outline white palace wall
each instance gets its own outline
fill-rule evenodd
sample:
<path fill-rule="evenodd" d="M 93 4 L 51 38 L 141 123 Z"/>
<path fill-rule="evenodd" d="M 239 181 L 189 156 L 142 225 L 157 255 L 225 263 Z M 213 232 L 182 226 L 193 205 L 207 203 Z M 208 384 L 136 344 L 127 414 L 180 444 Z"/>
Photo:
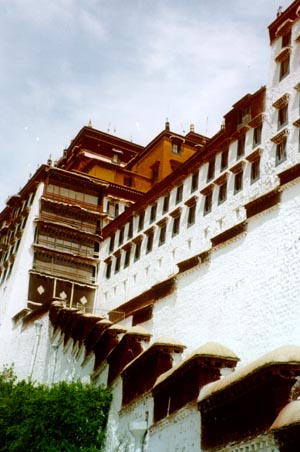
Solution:
<path fill-rule="evenodd" d="M 0 366 L 9 365 L 14 364 L 16 373 L 23 379 L 28 376 L 35 339 L 34 338 L 35 334 L 25 333 L 21 334 L 21 327 L 15 327 L 12 318 L 19 312 L 27 307 L 29 274 L 29 271 L 32 266 L 33 256 L 33 251 L 31 245 L 34 240 L 34 235 L 35 229 L 34 218 L 39 214 L 39 201 L 45 185 L 41 183 L 36 192 L 28 216 L 18 251 L 15 260 L 11 276 L 0 288 L 0 296 L 1 300 L 0 311 L 0 338 L 1 348 L 6 352 L 0 354 Z"/>
<path fill-rule="evenodd" d="M 300 116 L 300 43 L 295 44 L 291 57 L 290 75 L 278 83 L 279 64 L 274 61 L 281 50 L 281 39 L 276 39 L 271 48 L 271 76 L 266 93 L 266 106 L 261 143 L 253 148 L 253 127 L 247 127 L 245 155 L 237 156 L 237 137 L 229 141 L 228 168 L 220 170 L 221 149 L 216 150 L 216 171 L 214 180 L 207 181 L 208 162 L 199 167 L 199 186 L 191 191 L 192 174 L 187 175 L 165 193 L 158 193 L 156 219 L 150 220 L 151 204 L 145 206 L 145 227 L 138 232 L 138 212 L 134 214 L 134 236 L 109 251 L 109 237 L 101 243 L 97 299 L 93 314 L 107 316 L 109 311 L 121 309 L 124 304 L 161 282 L 173 278 L 175 288 L 166 296 L 154 298 L 152 319 L 139 324 L 152 335 L 150 345 L 163 337 L 173 338 L 186 348 L 182 355 L 183 359 L 200 346 L 210 341 L 217 342 L 231 349 L 240 359 L 241 366 L 282 345 L 300 343 L 299 323 L 300 315 L 300 177 L 280 186 L 280 173 L 293 167 L 300 168 L 300 139 L 299 126 L 295 124 Z M 25 326 L 21 321 L 14 324 L 13 317 L 27 307 L 29 271 L 32 267 L 35 220 L 39 212 L 39 201 L 44 189 L 41 183 L 34 198 L 8 283 L 1 286 L 0 327 L 1 348 L 6 351 L 0 357 L 0 366 L 14 364 L 17 377 L 49 384 L 62 380 L 70 381 L 79 379 L 105 385 L 108 377 L 108 366 L 105 358 L 100 368 L 94 371 L 95 358 L 92 353 L 87 359 L 83 341 L 74 344 L 72 338 L 64 345 L 64 336 L 59 327 L 53 336 L 53 327 L 47 313 Z M 119 374 L 112 384 L 113 399 L 110 411 L 105 452 L 184 452 L 200 452 L 200 414 L 195 401 L 153 424 L 154 401 L 150 390 L 122 407 L 122 378 Z M 288 129 L 286 160 L 276 164 L 276 140 L 271 140 L 278 135 L 278 109 L 272 104 L 289 94 L 288 123 L 281 129 Z M 277 189 L 281 200 L 272 207 L 247 218 L 247 204 Z M 241 224 L 245 225 L 243 232 L 217 245 L 212 244 L 215 237 Z M 251 183 L 251 165 L 255 152 L 261 156 L 260 177 Z M 207 252 L 205 259 L 188 270 L 180 269 L 181 262 Z M 243 189 L 235 193 L 235 168 L 243 162 Z M 213 192 L 212 212 L 204 213 L 205 192 L 211 185 Z M 227 193 L 225 202 L 219 203 L 219 183 L 223 176 L 227 177 Z M 196 207 L 194 224 L 188 225 L 189 203 L 195 197 Z M 165 244 L 159 245 L 161 220 L 166 221 L 167 227 Z M 134 260 L 134 252 L 138 236 L 143 238 L 140 258 Z M 175 212 L 180 211 L 180 231 L 175 234 L 173 229 Z M 163 212 L 163 198 L 170 190 L 170 205 L 167 212 Z M 132 327 L 132 315 L 118 321 L 125 328 Z M 153 247 L 147 251 L 148 231 L 154 231 Z M 293 43 L 300 32 L 300 19 L 293 26 Z M 175 193 L 182 182 L 183 186 L 183 198 L 177 202 Z M 129 246 L 132 252 L 130 263 L 125 269 L 125 254 Z M 106 277 L 107 262 L 113 262 L 111 278 Z M 115 272 L 116 262 L 121 255 L 121 267 Z M 146 443 L 139 449 L 141 434 Z M 115 242 L 118 243 L 119 230 L 111 228 L 116 232 Z"/>
<path fill-rule="evenodd" d="M 247 232 L 213 249 L 208 261 L 176 277 L 176 291 L 166 298 L 155 303 L 152 320 L 142 325 L 150 330 L 154 337 L 169 335 L 174 337 L 187 346 L 186 354 L 208 341 L 217 341 L 229 347 L 239 356 L 244 364 L 283 344 L 295 344 L 299 343 L 298 322 L 300 311 L 300 302 L 298 298 L 300 274 L 300 187 L 299 180 L 283 190 L 280 204 L 248 220 Z"/>

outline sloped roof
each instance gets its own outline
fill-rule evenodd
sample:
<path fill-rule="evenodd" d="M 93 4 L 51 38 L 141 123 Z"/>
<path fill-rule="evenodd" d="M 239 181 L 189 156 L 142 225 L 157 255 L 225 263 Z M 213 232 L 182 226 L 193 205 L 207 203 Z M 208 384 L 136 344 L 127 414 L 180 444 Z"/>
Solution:
<path fill-rule="evenodd" d="M 282 409 L 276 419 L 272 425 L 270 429 L 273 430 L 277 430 L 288 426 L 293 424 L 297 424 L 300 423 L 300 400 L 296 400 L 289 403 Z"/>
<path fill-rule="evenodd" d="M 160 345 L 173 346 L 177 346 L 183 349 L 187 347 L 185 346 L 179 341 L 178 340 L 168 336 L 164 336 L 157 338 L 154 343 L 150 344 L 153 346 L 154 345 Z"/>
<path fill-rule="evenodd" d="M 181 352 L 186 347 L 183 345 L 177 340 L 170 337 L 164 336 L 166 337 L 161 337 L 159 338 L 154 342 L 144 351 L 137 356 L 131 361 L 127 364 L 123 370 L 123 372 L 127 370 L 131 366 L 138 361 L 144 358 L 144 356 L 148 356 L 148 354 L 152 352 L 151 351 L 157 347 L 162 346 L 172 347 L 176 347 L 180 348 Z"/>
<path fill-rule="evenodd" d="M 142 327 L 138 326 L 134 326 L 134 327 L 129 328 L 126 333 L 126 335 L 137 335 L 148 336 L 152 336 L 152 335 L 149 331 Z"/>
<path fill-rule="evenodd" d="M 188 358 L 194 357 L 195 355 L 208 356 L 212 356 L 231 359 L 235 360 L 239 360 L 239 359 L 235 353 L 228 348 L 221 344 L 217 342 L 210 341 L 205 344 L 201 346 L 191 353 L 191 354 Z"/>
<path fill-rule="evenodd" d="M 199 347 L 190 354 L 182 361 L 172 368 L 160 376 L 158 378 L 155 384 L 155 387 L 167 379 L 170 375 L 174 373 L 180 368 L 187 364 L 190 361 L 199 356 L 204 357 L 213 357 L 224 358 L 233 360 L 238 361 L 239 359 L 230 349 L 217 342 L 209 342 Z"/>
<path fill-rule="evenodd" d="M 110 330 L 115 330 L 122 333 L 126 333 L 127 329 L 121 325 L 116 323 L 117 324 L 113 324 L 107 329 Z"/>
<path fill-rule="evenodd" d="M 272 364 L 289 363 L 300 363 L 300 347 L 298 346 L 286 345 L 272 351 L 264 355 L 258 359 L 239 369 L 227 376 L 224 376 L 222 379 L 207 385 L 200 391 L 200 395 L 198 401 L 201 402 L 218 392 L 241 380 L 247 376 L 262 368 Z"/>

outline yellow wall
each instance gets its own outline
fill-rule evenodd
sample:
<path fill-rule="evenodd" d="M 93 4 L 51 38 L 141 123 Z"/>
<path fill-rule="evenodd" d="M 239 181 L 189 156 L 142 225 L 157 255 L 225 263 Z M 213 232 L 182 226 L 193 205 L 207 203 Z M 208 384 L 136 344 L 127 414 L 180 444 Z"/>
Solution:
<path fill-rule="evenodd" d="M 89 168 L 88 174 L 90 175 L 109 182 L 115 183 L 119 185 L 127 186 L 125 183 L 125 176 L 130 175 L 132 176 L 132 184 L 131 188 L 137 190 L 146 192 L 150 189 L 152 185 L 150 180 L 148 181 L 141 175 L 128 172 L 125 172 L 122 167 L 117 166 L 110 168 L 103 168 L 100 163 L 96 163 Z"/>
<path fill-rule="evenodd" d="M 90 175 L 106 181 L 115 183 L 115 179 L 116 171 L 115 171 L 112 169 L 108 168 L 104 168 L 99 165 L 100 164 L 96 164 L 92 166 L 92 167 L 88 172 Z"/>
<path fill-rule="evenodd" d="M 185 162 L 190 157 L 194 154 L 195 149 L 183 143 L 181 145 L 181 154 L 172 153 L 172 141 L 166 137 L 162 137 L 158 143 L 150 149 L 148 151 L 141 159 L 137 161 L 135 165 L 131 168 L 132 182 L 131 188 L 141 191 L 146 192 L 152 187 L 152 167 L 156 162 L 160 162 L 159 168 L 158 177 L 155 183 L 163 179 L 173 171 L 171 164 L 171 160 L 181 163 Z M 125 179 L 126 173 L 122 167 L 115 166 L 111 168 L 102 167 L 98 161 L 90 169 L 88 173 L 92 176 L 114 183 L 121 185 L 125 185 Z"/>
<path fill-rule="evenodd" d="M 171 165 L 170 161 L 173 160 L 182 163 L 184 162 L 196 152 L 193 147 L 187 146 L 183 143 L 181 146 L 181 154 L 176 154 L 172 152 L 172 143 L 170 139 L 164 137 L 152 148 L 133 166 L 132 171 L 136 171 L 137 173 L 142 174 L 150 178 L 152 177 L 152 170 L 151 168 L 153 164 L 158 161 L 160 162 L 159 173 L 158 178 L 156 182 L 164 178 L 173 171 Z M 143 187 L 145 183 L 142 180 L 141 184 Z"/>

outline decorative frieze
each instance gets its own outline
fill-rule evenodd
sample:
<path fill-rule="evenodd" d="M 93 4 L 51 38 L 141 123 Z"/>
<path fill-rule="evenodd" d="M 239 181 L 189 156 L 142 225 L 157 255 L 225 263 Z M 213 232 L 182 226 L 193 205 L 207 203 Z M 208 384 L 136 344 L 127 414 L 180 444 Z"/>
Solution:
<path fill-rule="evenodd" d="M 297 164 L 278 174 L 279 180 L 280 180 L 280 184 L 281 186 L 286 184 L 299 177 L 300 177 L 300 163 Z"/>
<path fill-rule="evenodd" d="M 246 204 L 245 205 L 246 212 L 247 218 L 250 218 L 255 215 L 259 213 L 272 207 L 280 202 L 280 198 L 281 196 L 277 188 L 271 192 L 264 195 Z"/>
<path fill-rule="evenodd" d="M 258 159 L 259 159 L 263 152 L 263 148 L 260 147 L 256 149 L 250 154 L 246 157 L 246 160 L 252 163 Z"/>
<path fill-rule="evenodd" d="M 258 115 L 249 122 L 248 125 L 253 128 L 260 126 L 264 121 L 266 115 L 263 113 L 261 113 Z"/>
<path fill-rule="evenodd" d="M 228 173 L 227 172 L 223 174 L 217 178 L 214 182 L 216 185 L 221 185 L 226 182 L 226 181 L 228 177 Z"/>
<path fill-rule="evenodd" d="M 290 31 L 292 26 L 294 22 L 292 19 L 287 19 L 279 26 L 276 32 L 276 37 L 280 37 L 285 35 L 286 34 Z"/>
<path fill-rule="evenodd" d="M 193 196 L 186 201 L 185 202 L 184 204 L 189 207 L 190 207 L 196 204 L 198 199 L 198 197 L 199 196 L 195 195 Z"/>
<path fill-rule="evenodd" d="M 283 130 L 278 133 L 273 137 L 272 136 L 271 141 L 275 143 L 276 144 L 278 144 L 282 142 L 287 138 L 289 134 L 289 130 L 288 128 L 284 128 Z"/>
<path fill-rule="evenodd" d="M 289 93 L 285 93 L 285 94 L 278 99 L 278 100 L 273 103 L 273 107 L 277 108 L 275 109 L 280 109 L 284 107 L 288 104 L 290 98 L 290 94 Z"/>
<path fill-rule="evenodd" d="M 276 57 L 275 60 L 278 64 L 279 63 L 283 61 L 287 58 L 288 58 L 291 53 L 292 49 L 291 45 L 286 47 L 284 47 Z"/>
<path fill-rule="evenodd" d="M 249 439 L 240 442 L 232 443 L 224 447 L 218 448 L 213 449 L 213 452 L 248 452 L 252 451 L 259 452 L 279 452 L 278 443 L 275 439 L 273 435 L 268 433 L 261 435 L 257 435 L 256 437 Z"/>
<path fill-rule="evenodd" d="M 200 191 L 201 194 L 205 196 L 212 192 L 214 187 L 214 184 L 211 184 L 207 186 Z"/>
<path fill-rule="evenodd" d="M 169 214 L 172 218 L 174 218 L 178 217 L 181 213 L 182 208 L 180 207 L 179 207 L 173 211 Z"/>
<path fill-rule="evenodd" d="M 242 171 L 244 167 L 245 163 L 244 161 L 241 161 L 238 163 L 229 170 L 234 174 L 236 174 Z"/>
<path fill-rule="evenodd" d="M 246 132 L 250 129 L 250 127 L 247 123 L 247 125 L 244 125 L 233 134 L 231 138 L 232 138 L 232 141 L 240 139 L 245 136 Z"/>
<path fill-rule="evenodd" d="M 293 125 L 296 127 L 300 128 L 300 117 L 295 121 L 294 120 Z"/>
<path fill-rule="evenodd" d="M 219 234 L 211 239 L 212 245 L 216 246 L 237 236 L 247 231 L 247 223 L 243 222 Z"/>

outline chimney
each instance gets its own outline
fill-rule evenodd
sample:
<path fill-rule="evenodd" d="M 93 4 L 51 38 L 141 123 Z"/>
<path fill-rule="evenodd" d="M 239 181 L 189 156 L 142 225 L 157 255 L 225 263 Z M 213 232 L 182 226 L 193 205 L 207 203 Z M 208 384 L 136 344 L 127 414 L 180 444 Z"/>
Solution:
<path fill-rule="evenodd" d="M 193 123 L 191 124 L 190 125 L 190 132 L 195 132 L 195 127 Z"/>
<path fill-rule="evenodd" d="M 165 129 L 166 131 L 170 131 L 170 124 L 168 120 L 168 118 L 165 123 Z"/>

